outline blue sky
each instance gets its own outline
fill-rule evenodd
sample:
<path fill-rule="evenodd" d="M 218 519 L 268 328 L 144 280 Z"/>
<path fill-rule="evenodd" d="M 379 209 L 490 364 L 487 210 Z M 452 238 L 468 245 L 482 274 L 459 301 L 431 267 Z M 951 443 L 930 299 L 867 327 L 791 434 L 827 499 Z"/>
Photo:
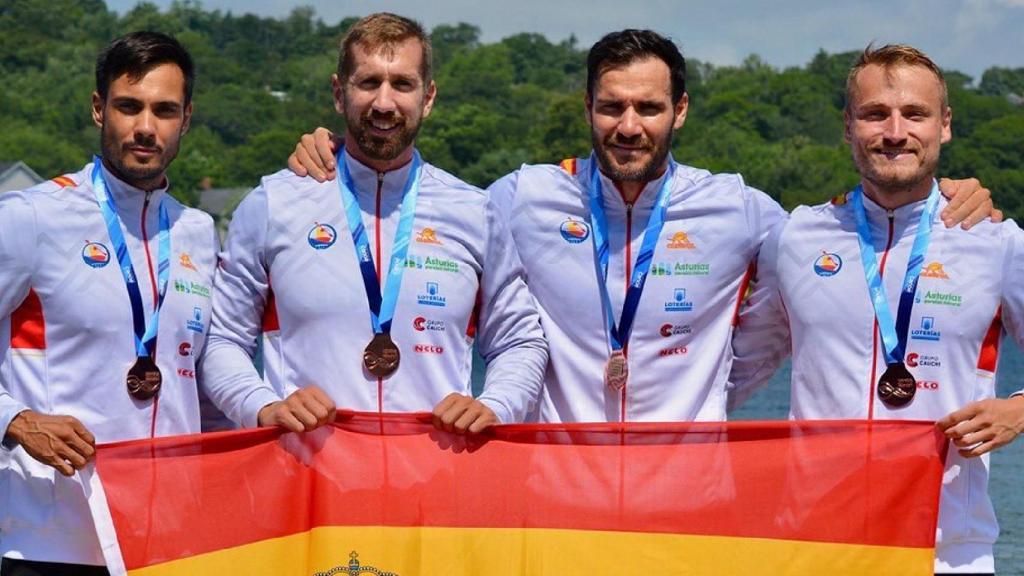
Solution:
<path fill-rule="evenodd" d="M 906 0 L 898 3 L 879 0 L 834 3 L 820 0 L 777 0 L 770 2 L 726 0 L 635 0 L 628 3 L 621 0 L 507 0 L 499 3 L 480 0 L 204 0 L 203 8 L 281 17 L 300 5 L 312 6 L 327 23 L 384 9 L 416 18 L 428 26 L 464 21 L 479 26 L 485 43 L 522 31 L 539 32 L 555 42 L 575 33 L 582 46 L 587 46 L 608 31 L 629 27 L 652 28 L 674 38 L 687 56 L 718 64 L 735 64 L 751 53 L 759 54 L 776 67 L 804 65 L 820 47 L 832 53 L 860 48 L 872 41 L 910 43 L 928 52 L 943 68 L 960 70 L 977 78 L 990 66 L 1024 67 L 1024 0 Z M 106 0 L 109 7 L 121 13 L 131 8 L 137 0 Z M 171 0 L 150 0 L 162 7 L 170 6 Z"/>

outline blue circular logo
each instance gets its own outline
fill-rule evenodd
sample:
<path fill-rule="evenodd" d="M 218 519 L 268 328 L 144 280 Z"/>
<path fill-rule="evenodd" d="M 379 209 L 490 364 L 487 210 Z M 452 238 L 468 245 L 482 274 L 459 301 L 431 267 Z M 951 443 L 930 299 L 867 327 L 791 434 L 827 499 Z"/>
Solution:
<path fill-rule="evenodd" d="M 578 220 L 574 220 L 570 218 L 561 223 L 560 229 L 560 233 L 564 240 L 574 244 L 582 242 L 589 238 L 590 232 L 590 228 L 588 224 Z"/>
<path fill-rule="evenodd" d="M 814 263 L 814 270 L 817 275 L 824 277 L 830 277 L 835 275 L 841 270 L 843 263 L 841 257 L 836 254 L 823 251 L 821 256 L 818 257 Z"/>
<path fill-rule="evenodd" d="M 318 250 L 323 250 L 330 247 L 335 243 L 337 236 L 336 230 L 331 225 L 317 223 L 310 231 L 308 235 L 308 241 L 311 247 Z"/>
<path fill-rule="evenodd" d="M 84 262 L 88 265 L 94 268 L 101 268 L 106 266 L 110 260 L 110 253 L 108 249 L 104 244 L 96 242 L 87 242 L 83 248 L 81 255 Z"/>

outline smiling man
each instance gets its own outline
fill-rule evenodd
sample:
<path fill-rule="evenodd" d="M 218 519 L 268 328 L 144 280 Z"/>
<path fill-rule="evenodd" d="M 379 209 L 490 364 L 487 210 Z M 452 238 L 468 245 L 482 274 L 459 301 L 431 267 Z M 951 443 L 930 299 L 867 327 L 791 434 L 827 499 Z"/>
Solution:
<path fill-rule="evenodd" d="M 184 207 L 167 194 L 166 172 L 188 127 L 192 111 L 193 66 L 190 56 L 177 41 L 161 34 L 140 31 L 115 40 L 98 58 L 92 114 L 101 134 L 101 154 L 78 172 L 64 175 L 29 190 L 0 195 L 0 430 L 5 433 L 0 455 L 0 574 L 11 575 L 106 574 L 93 522 L 76 472 L 93 456 L 95 443 L 195 432 L 201 428 L 194 359 L 202 351 L 210 309 L 208 296 L 216 261 L 217 238 L 210 216 Z"/>
<path fill-rule="evenodd" d="M 999 530 L 987 490 L 989 467 L 987 452 L 1013 441 L 1024 429 L 1024 398 L 996 399 L 995 375 L 1000 338 L 1008 331 L 1019 345 L 1024 345 L 1024 234 L 1012 221 L 1001 224 L 984 222 L 968 231 L 944 228 L 937 216 L 946 204 L 934 179 L 942 144 L 951 140 L 952 116 L 941 71 L 926 55 L 909 46 L 891 45 L 865 50 L 849 75 L 845 116 L 846 134 L 861 181 L 857 188 L 821 206 L 797 208 L 788 222 L 767 240 L 759 258 L 757 286 L 743 315 L 735 341 L 736 358 L 731 377 L 740 399 L 767 380 L 792 349 L 791 417 L 798 419 L 935 419 L 954 444 L 947 458 L 940 508 L 935 568 L 937 574 L 993 574 L 992 548 Z"/>
<path fill-rule="evenodd" d="M 333 420 L 334 407 L 377 412 L 434 411 L 436 425 L 450 431 L 478 432 L 495 423 L 520 421 L 536 402 L 548 351 L 508 231 L 483 192 L 424 162 L 414 147 L 415 136 L 434 103 L 430 40 L 417 22 L 382 12 L 356 22 L 342 41 L 337 73 L 332 78 L 336 110 L 345 117 L 347 146 L 337 154 L 338 176 L 322 183 L 284 171 L 264 178 L 260 186 L 246 197 L 235 212 L 217 275 L 213 330 L 203 368 L 211 387 L 211 397 L 233 420 L 248 425 L 279 425 L 294 431 L 309 430 Z M 477 400 L 470 395 L 470 370 L 474 338 L 489 365 L 483 395 Z M 266 381 L 261 380 L 250 361 L 261 333 L 266 334 L 264 352 Z"/>
<path fill-rule="evenodd" d="M 586 119 L 591 128 L 593 152 L 589 158 L 569 159 L 558 165 L 527 165 L 490 186 L 493 201 L 509 225 L 550 344 L 550 358 L 539 408 L 530 418 L 553 422 L 604 421 L 681 421 L 725 419 L 726 389 L 735 314 L 749 278 L 750 266 L 768 232 L 786 218 L 783 209 L 763 193 L 747 186 L 738 174 L 716 174 L 677 163 L 669 154 L 675 131 L 683 127 L 689 107 L 685 59 L 672 41 L 650 30 L 625 30 L 608 34 L 591 48 L 587 61 Z M 330 133 L 322 129 L 304 137 L 288 162 L 293 171 L 321 178 L 332 173 Z M 959 212 L 950 207 L 951 220 L 961 220 L 970 210 Z"/>

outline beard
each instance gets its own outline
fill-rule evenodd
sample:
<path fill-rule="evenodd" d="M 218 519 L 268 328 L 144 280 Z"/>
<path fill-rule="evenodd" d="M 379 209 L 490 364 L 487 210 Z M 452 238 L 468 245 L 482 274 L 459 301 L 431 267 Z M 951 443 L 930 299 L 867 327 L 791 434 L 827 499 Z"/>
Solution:
<path fill-rule="evenodd" d="M 347 127 L 348 131 L 361 151 L 367 156 L 375 160 L 386 161 L 394 160 L 406 150 L 413 145 L 421 125 L 418 121 L 414 123 L 410 121 L 408 117 L 397 113 L 390 113 L 382 114 L 371 111 L 361 116 L 356 122 L 349 122 Z M 379 136 L 372 134 L 372 123 L 374 119 L 393 121 L 396 125 L 394 132 L 386 136 Z"/>
<path fill-rule="evenodd" d="M 592 130 L 592 143 L 602 172 L 614 181 L 627 182 L 647 182 L 654 179 L 667 158 L 671 145 L 671 133 L 663 140 L 656 142 L 645 135 L 641 135 L 631 138 L 625 138 L 615 132 L 602 140 L 598 134 Z M 614 156 L 610 149 L 614 145 L 627 145 L 642 148 L 637 152 L 646 153 L 646 157 L 625 165 L 616 164 Z"/>
<path fill-rule="evenodd" d="M 871 151 L 859 151 L 854 154 L 854 161 L 858 171 L 863 179 L 872 184 L 881 191 L 899 192 L 916 188 L 926 181 L 931 181 L 936 173 L 939 160 L 938 156 L 932 157 L 925 157 L 917 167 L 904 166 L 879 166 L 876 162 L 877 158 Z"/>
<path fill-rule="evenodd" d="M 130 144 L 124 144 L 112 130 L 108 129 L 107 123 L 102 125 L 101 132 L 101 153 L 106 165 L 117 177 L 126 183 L 137 188 L 146 188 L 152 184 L 161 182 L 169 165 L 177 155 L 179 140 L 175 140 L 172 146 L 166 148 L 156 144 L 155 138 L 136 135 Z M 129 149 L 131 145 L 142 146 L 156 150 L 155 154 L 148 163 L 142 164 L 135 162 Z"/>

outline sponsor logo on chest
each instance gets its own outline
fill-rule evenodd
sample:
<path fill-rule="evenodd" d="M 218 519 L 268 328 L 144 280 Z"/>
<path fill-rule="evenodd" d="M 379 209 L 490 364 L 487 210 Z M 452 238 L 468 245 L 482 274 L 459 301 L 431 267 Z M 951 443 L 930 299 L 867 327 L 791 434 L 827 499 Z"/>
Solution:
<path fill-rule="evenodd" d="M 687 263 L 655 262 L 651 268 L 650 276 L 706 276 L 710 274 L 710 265 L 707 263 Z"/>
<path fill-rule="evenodd" d="M 186 321 L 186 327 L 190 330 L 195 332 L 202 333 L 204 329 L 203 315 L 203 311 L 201 307 L 194 307 L 193 316 Z"/>
<path fill-rule="evenodd" d="M 676 288 L 673 293 L 673 299 L 665 302 L 664 309 L 667 312 L 688 312 L 693 310 L 693 302 L 687 299 L 687 290 L 684 288 Z"/>
<path fill-rule="evenodd" d="M 426 292 L 417 295 L 417 300 L 420 305 L 439 307 L 446 307 L 446 298 L 440 294 L 440 287 L 438 282 L 427 282 L 425 288 L 426 288 Z"/>
<path fill-rule="evenodd" d="M 925 290 L 924 296 L 918 292 L 915 302 L 918 303 L 956 307 L 962 306 L 962 296 L 956 293 Z"/>
<path fill-rule="evenodd" d="M 934 317 L 925 316 L 921 318 L 920 327 L 915 329 L 911 330 L 911 339 L 930 341 L 940 341 L 941 337 L 941 332 L 936 327 Z"/>
<path fill-rule="evenodd" d="M 211 298 L 211 288 L 198 282 L 176 279 L 175 279 L 173 283 L 175 291 L 185 294 L 207 298 Z"/>

